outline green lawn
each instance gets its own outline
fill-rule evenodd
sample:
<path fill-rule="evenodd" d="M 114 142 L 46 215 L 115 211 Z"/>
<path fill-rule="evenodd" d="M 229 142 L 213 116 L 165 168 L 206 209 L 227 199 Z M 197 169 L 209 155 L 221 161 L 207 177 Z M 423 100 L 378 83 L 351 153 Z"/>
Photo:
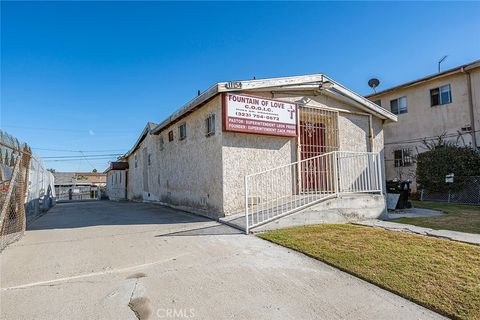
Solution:
<path fill-rule="evenodd" d="M 314 225 L 279 230 L 258 235 L 262 238 L 306 254 L 366 280 L 449 317 L 463 319 L 480 319 L 480 247 L 442 239 L 375 228 L 352 225 Z"/>
<path fill-rule="evenodd" d="M 472 233 L 480 233 L 480 206 L 452 204 L 439 202 L 413 201 L 414 206 L 418 208 L 424 208 L 442 211 L 445 215 L 431 217 L 411 218 L 399 218 L 392 221 L 395 222 L 410 224 L 433 229 L 441 229 L 458 231 Z"/>

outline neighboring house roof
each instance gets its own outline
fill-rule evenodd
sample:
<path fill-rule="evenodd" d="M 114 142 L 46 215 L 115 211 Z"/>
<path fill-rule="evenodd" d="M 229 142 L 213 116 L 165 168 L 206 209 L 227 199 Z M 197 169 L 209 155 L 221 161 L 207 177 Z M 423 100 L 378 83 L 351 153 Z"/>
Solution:
<path fill-rule="evenodd" d="M 151 133 L 153 130 L 153 129 L 158 125 L 152 122 L 148 122 L 145 126 L 137 140 L 132 148 L 124 155 L 119 157 L 119 160 L 128 158 L 138 147 L 140 144 L 144 139 L 147 134 L 147 133 Z"/>
<path fill-rule="evenodd" d="M 157 134 L 169 126 L 201 106 L 217 95 L 223 92 L 241 92 L 253 90 L 258 90 L 271 88 L 277 90 L 288 90 L 301 89 L 305 90 L 312 89 L 320 89 L 326 82 L 330 85 L 322 88 L 322 92 L 331 95 L 347 99 L 353 104 L 365 111 L 383 119 L 397 121 L 397 116 L 387 110 L 380 107 L 369 100 L 345 87 L 321 73 L 319 74 L 273 78 L 225 82 L 220 82 L 214 85 L 176 111 L 152 130 L 152 134 Z M 241 88 L 235 89 L 228 89 L 226 85 L 233 82 L 241 83 Z"/>
<path fill-rule="evenodd" d="M 373 99 L 378 96 L 395 91 L 396 90 L 406 88 L 412 86 L 418 85 L 425 82 L 448 76 L 453 74 L 462 72 L 470 70 L 475 68 L 480 67 L 480 60 L 476 60 L 476 61 L 456 67 L 439 73 L 434 74 L 415 80 L 404 83 L 381 91 L 373 94 L 367 95 L 366 98 Z"/>
<path fill-rule="evenodd" d="M 59 186 L 62 185 L 74 185 L 72 184 L 81 185 L 88 185 L 106 183 L 106 173 L 77 172 L 54 172 L 54 184 Z"/>

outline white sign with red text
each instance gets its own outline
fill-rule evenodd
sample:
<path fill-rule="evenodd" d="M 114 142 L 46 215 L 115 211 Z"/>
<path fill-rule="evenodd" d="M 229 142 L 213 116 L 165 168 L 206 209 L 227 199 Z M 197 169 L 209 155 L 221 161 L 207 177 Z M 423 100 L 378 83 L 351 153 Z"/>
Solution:
<path fill-rule="evenodd" d="M 297 136 L 297 104 L 251 96 L 226 93 L 224 100 L 224 130 L 240 132 L 284 136 Z"/>

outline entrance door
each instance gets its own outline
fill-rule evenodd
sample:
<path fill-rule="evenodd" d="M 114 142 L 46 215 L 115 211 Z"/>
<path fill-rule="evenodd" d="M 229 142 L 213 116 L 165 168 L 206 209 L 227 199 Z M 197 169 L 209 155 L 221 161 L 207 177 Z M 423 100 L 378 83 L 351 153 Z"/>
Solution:
<path fill-rule="evenodd" d="M 300 160 L 305 160 L 301 162 L 300 168 L 301 174 L 301 191 L 304 192 L 320 191 L 324 189 L 326 169 L 325 159 L 322 158 L 318 159 L 306 160 L 310 158 L 320 155 L 326 152 L 325 139 L 325 125 L 312 119 L 312 121 L 300 121 Z"/>

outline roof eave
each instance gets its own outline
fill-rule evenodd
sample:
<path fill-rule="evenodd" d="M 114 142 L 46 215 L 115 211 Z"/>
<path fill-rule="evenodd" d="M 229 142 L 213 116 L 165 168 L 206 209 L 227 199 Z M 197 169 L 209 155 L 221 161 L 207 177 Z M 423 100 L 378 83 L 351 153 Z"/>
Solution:
<path fill-rule="evenodd" d="M 395 122 L 398 120 L 396 115 L 385 109 L 381 107 L 369 100 L 354 92 L 326 76 L 324 78 L 329 80 L 334 86 L 330 89 L 325 89 L 329 92 L 333 92 L 331 93 L 335 94 L 337 90 L 340 94 L 357 103 L 356 106 L 368 112 L 373 114 L 382 119 L 386 120 L 390 120 Z"/>
<path fill-rule="evenodd" d="M 427 76 L 411 81 L 389 88 L 376 93 L 371 94 L 364 97 L 368 99 L 372 99 L 394 91 L 407 88 L 413 86 L 418 85 L 425 82 L 449 76 L 453 74 L 459 73 L 465 70 L 469 70 L 480 67 L 480 60 L 476 60 L 476 61 L 466 64 L 453 68 L 444 71 L 439 73 Z"/>

